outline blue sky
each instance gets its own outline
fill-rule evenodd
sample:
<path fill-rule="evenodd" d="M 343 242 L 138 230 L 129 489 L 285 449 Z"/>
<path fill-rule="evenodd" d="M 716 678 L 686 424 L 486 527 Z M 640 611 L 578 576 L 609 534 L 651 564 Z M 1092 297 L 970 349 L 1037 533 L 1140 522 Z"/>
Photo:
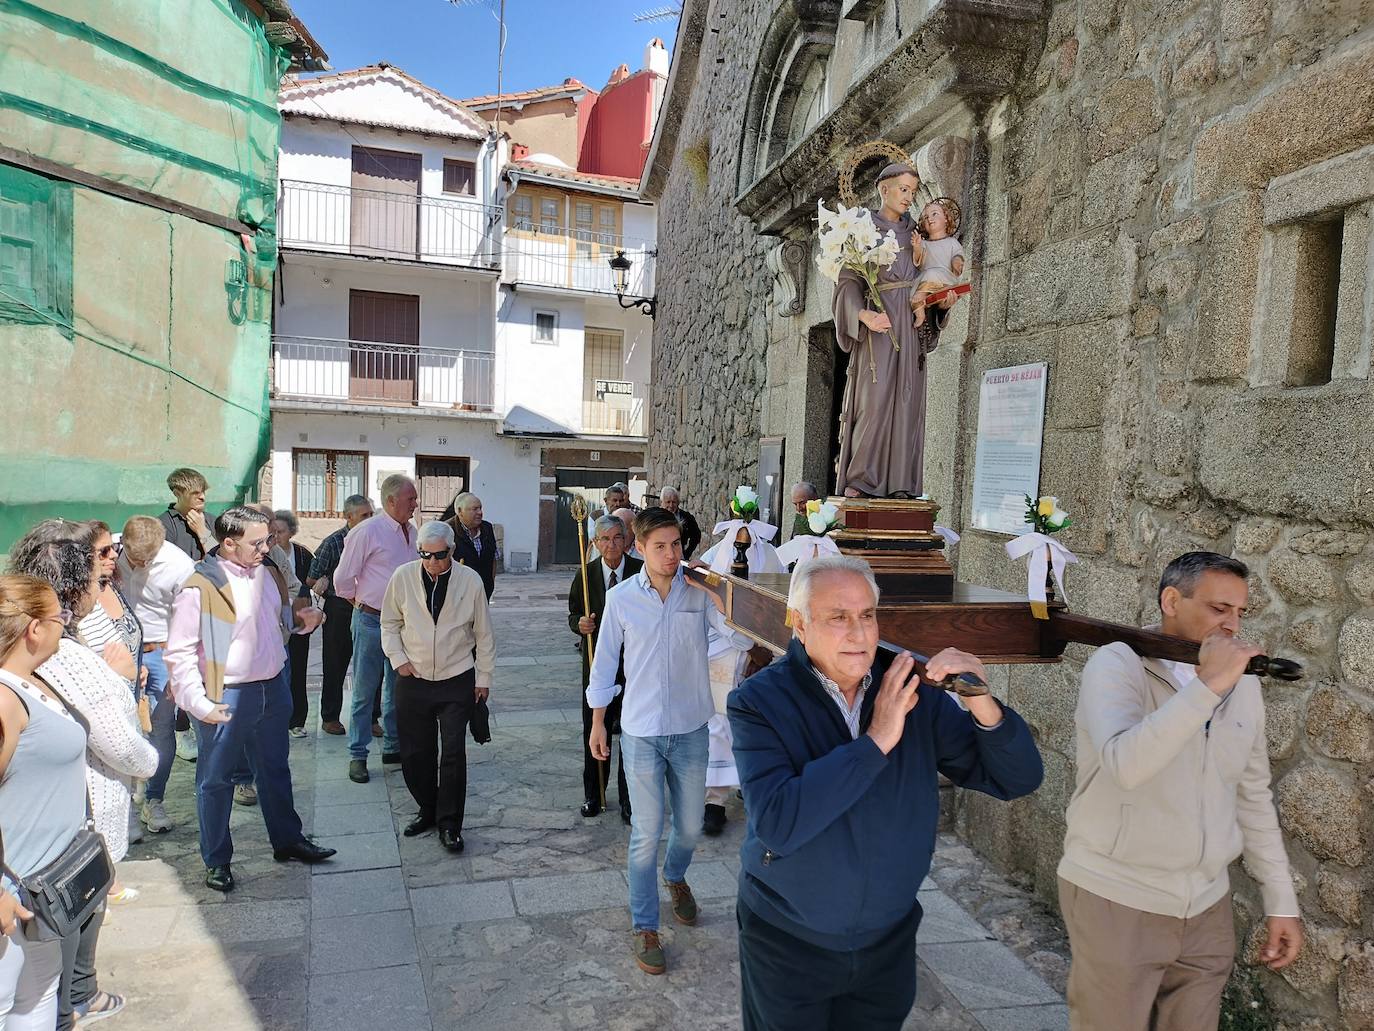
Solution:
<path fill-rule="evenodd" d="M 446 94 L 459 98 L 496 92 L 497 37 L 496 0 L 466 0 L 464 7 L 436 0 L 293 0 L 292 7 L 329 54 L 330 64 L 339 71 L 385 60 Z M 634 22 L 635 14 L 671 4 L 673 0 L 506 0 L 507 39 L 503 88 L 506 92 L 559 83 L 570 75 L 599 90 L 617 65 L 624 62 L 633 71 L 641 67 L 644 45 L 655 35 L 665 40 L 671 52 L 677 19 L 645 23 Z"/>

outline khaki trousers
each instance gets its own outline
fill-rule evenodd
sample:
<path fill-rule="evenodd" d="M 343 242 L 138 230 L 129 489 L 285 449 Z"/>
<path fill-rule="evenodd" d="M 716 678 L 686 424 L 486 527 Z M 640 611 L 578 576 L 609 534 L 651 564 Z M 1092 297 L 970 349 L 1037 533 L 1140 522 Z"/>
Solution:
<path fill-rule="evenodd" d="M 1214 1031 L 1218 1027 L 1222 994 L 1234 961 L 1236 947 L 1230 895 L 1195 917 L 1183 919 L 1144 912 L 1110 901 L 1059 878 L 1060 907 L 1069 933 L 1072 955 L 1067 997 L 1072 1031 Z"/>

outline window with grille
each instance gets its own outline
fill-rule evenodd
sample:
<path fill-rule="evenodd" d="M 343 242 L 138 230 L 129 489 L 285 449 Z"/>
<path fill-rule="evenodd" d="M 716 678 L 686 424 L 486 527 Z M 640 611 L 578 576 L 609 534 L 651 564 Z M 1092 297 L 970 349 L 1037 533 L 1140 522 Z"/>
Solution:
<path fill-rule="evenodd" d="M 536 311 L 534 315 L 534 342 L 539 343 L 545 343 L 550 344 L 555 343 L 555 337 L 557 326 L 557 313 L 552 311 Z"/>
<path fill-rule="evenodd" d="M 612 245 L 618 243 L 618 212 L 616 207 L 612 205 L 601 205 L 599 211 L 600 230 L 603 244 Z"/>
<path fill-rule="evenodd" d="M 443 193 L 473 196 L 475 193 L 475 166 L 473 162 L 454 159 L 445 159 L 443 163 Z"/>
<path fill-rule="evenodd" d="M 540 198 L 540 232 L 555 235 L 561 233 L 561 203 L 557 198 L 549 197 Z"/>
<path fill-rule="evenodd" d="M 293 508 L 298 515 L 314 517 L 341 517 L 343 502 L 353 494 L 365 494 L 367 453 L 363 452 L 296 449 L 293 453 Z"/>
<path fill-rule="evenodd" d="M 72 210 L 70 185 L 40 176 L 9 165 L 0 165 L 0 321 L 55 324 L 68 333 L 72 318 Z"/>
<path fill-rule="evenodd" d="M 579 257 L 590 257 L 592 250 L 592 242 L 594 238 L 593 206 L 590 202 L 578 201 L 575 205 L 576 228 L 575 233 L 577 253 Z"/>
<path fill-rule="evenodd" d="M 513 228 L 517 230 L 531 231 L 533 227 L 533 201 L 531 195 L 517 193 L 510 196 L 510 209 L 513 221 Z"/>

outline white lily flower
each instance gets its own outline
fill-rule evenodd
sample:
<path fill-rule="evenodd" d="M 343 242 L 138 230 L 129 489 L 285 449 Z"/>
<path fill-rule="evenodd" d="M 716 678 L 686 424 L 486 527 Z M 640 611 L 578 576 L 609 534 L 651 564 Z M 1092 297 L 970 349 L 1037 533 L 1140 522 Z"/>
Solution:
<path fill-rule="evenodd" d="M 822 200 L 818 200 L 818 222 L 821 229 L 824 230 L 829 229 L 833 224 L 837 216 L 837 212 L 826 208 Z"/>
<path fill-rule="evenodd" d="M 827 524 L 831 524 L 835 522 L 839 514 L 839 507 L 829 502 L 824 502 L 820 505 L 819 514 L 823 516 Z"/>
<path fill-rule="evenodd" d="M 821 534 L 827 531 L 829 524 L 820 511 L 810 513 L 807 518 L 808 525 L 814 534 Z"/>
<path fill-rule="evenodd" d="M 742 485 L 737 488 L 735 496 L 741 507 L 751 504 L 757 504 L 758 500 L 758 495 L 756 491 L 746 485 Z"/>

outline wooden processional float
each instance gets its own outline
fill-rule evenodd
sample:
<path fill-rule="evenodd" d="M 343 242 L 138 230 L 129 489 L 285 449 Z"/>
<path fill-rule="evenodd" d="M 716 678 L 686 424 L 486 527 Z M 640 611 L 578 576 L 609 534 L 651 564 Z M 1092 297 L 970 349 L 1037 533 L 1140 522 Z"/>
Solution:
<path fill-rule="evenodd" d="M 950 646 L 979 656 L 987 664 L 1058 662 L 1069 643 L 1099 646 L 1115 642 L 1125 643 L 1141 656 L 1197 664 L 1199 645 L 1166 634 L 1071 613 L 1062 601 L 1050 601 L 1046 619 L 1036 618 L 1026 596 L 956 581 L 943 552 L 945 541 L 933 527 L 937 506 L 924 500 L 834 498 L 829 500 L 843 510 L 844 527 L 829 534 L 843 553 L 867 560 L 882 591 L 878 612 L 884 637 L 878 649 L 890 659 L 902 651 L 912 652 L 924 676 L 924 658 Z M 776 655 L 785 651 L 792 636 L 787 605 L 790 574 L 760 574 L 750 579 L 746 564 L 735 561 L 729 574 L 691 566 L 685 573 L 723 599 L 727 621 Z M 1302 666 L 1290 660 L 1257 655 L 1246 672 L 1289 682 L 1302 678 Z M 988 687 L 975 676 L 965 675 L 937 685 L 964 695 L 987 694 Z"/>

